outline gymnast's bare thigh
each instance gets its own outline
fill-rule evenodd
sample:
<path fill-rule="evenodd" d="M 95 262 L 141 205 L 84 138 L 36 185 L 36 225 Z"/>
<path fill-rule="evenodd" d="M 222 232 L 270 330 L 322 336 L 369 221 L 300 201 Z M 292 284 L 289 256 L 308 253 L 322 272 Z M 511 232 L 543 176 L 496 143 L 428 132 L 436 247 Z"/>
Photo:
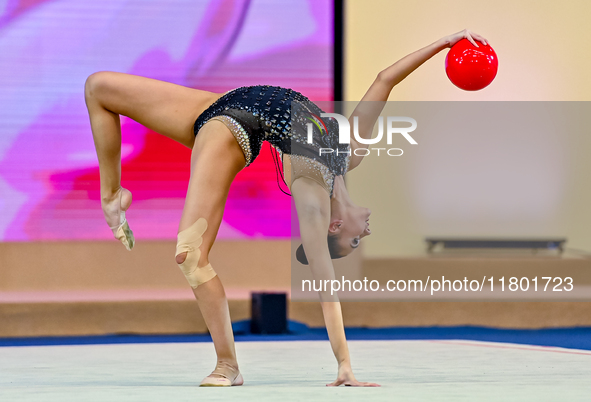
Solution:
<path fill-rule="evenodd" d="M 124 73 L 101 71 L 93 74 L 86 81 L 85 90 L 87 103 L 92 118 L 92 108 L 100 107 L 117 114 L 126 116 L 154 131 L 178 142 L 192 149 L 195 138 L 193 127 L 195 121 L 200 114 L 223 94 L 190 88 L 167 82 Z"/>

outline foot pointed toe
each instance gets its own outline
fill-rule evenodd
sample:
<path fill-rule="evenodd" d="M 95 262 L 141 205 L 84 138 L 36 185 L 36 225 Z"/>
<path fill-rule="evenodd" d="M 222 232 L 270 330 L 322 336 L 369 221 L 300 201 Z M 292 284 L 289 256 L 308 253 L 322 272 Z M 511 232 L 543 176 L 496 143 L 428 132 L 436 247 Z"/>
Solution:
<path fill-rule="evenodd" d="M 130 228 L 128 222 L 125 218 L 125 214 L 123 211 L 121 214 L 121 223 L 119 226 L 110 228 L 113 230 L 115 238 L 122 242 L 122 243 L 126 248 L 129 252 L 134 247 L 135 243 L 135 238 L 133 232 Z"/>

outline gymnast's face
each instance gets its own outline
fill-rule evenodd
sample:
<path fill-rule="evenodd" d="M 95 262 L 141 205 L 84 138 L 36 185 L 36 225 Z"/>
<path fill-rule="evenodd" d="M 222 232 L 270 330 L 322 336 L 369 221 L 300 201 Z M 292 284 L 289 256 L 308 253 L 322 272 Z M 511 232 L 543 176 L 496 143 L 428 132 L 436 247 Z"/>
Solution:
<path fill-rule="evenodd" d="M 338 239 L 337 243 L 340 250 L 340 254 L 343 256 L 350 254 L 354 249 L 358 247 L 362 238 L 371 234 L 369 226 L 369 217 L 371 214 L 371 210 L 365 207 L 353 206 L 348 206 L 345 210 L 340 219 L 336 218 L 332 220 L 329 229 L 329 235 L 336 235 Z"/>

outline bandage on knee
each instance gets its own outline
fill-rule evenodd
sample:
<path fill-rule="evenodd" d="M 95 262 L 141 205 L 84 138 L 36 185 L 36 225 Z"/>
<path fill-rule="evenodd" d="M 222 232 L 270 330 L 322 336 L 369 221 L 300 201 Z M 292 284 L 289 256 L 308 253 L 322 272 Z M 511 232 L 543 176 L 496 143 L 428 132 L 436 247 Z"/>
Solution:
<path fill-rule="evenodd" d="M 217 275 L 209 263 L 204 267 L 198 267 L 201 252 L 199 248 L 203 241 L 202 237 L 206 230 L 208 225 L 206 219 L 200 217 L 192 226 L 178 233 L 176 252 L 176 256 L 183 253 L 187 253 L 185 261 L 178 265 L 184 274 L 192 288 L 196 288 L 200 285 L 212 279 Z"/>

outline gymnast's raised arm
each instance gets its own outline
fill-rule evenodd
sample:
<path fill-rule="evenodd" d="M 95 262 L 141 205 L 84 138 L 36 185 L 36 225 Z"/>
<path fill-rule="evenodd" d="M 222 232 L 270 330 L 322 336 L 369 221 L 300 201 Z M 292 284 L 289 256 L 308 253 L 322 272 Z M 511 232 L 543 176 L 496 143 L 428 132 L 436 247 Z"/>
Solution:
<path fill-rule="evenodd" d="M 358 148 L 367 148 L 369 144 L 362 144 L 356 141 L 353 135 L 353 117 L 358 116 L 358 132 L 360 137 L 366 139 L 371 138 L 373 128 L 394 86 L 399 83 L 426 61 L 445 48 L 449 48 L 462 39 L 466 38 L 477 47 L 476 39 L 486 45 L 488 41 L 479 35 L 466 29 L 444 37 L 429 45 L 406 56 L 380 72 L 351 115 L 349 119 L 351 130 L 351 148 L 352 154 L 349 166 L 350 171 L 359 165 L 363 159 L 364 154 L 356 155 L 354 151 Z"/>
<path fill-rule="evenodd" d="M 312 180 L 303 177 L 293 182 L 291 189 L 298 214 L 302 242 L 315 281 L 335 280 L 334 268 L 330 257 L 326 232 L 330 222 L 331 210 L 330 200 L 326 195 L 326 191 Z M 338 363 L 338 370 L 337 379 L 332 383 L 326 385 L 331 386 L 346 385 L 353 386 L 378 386 L 378 384 L 357 381 L 353 375 L 348 347 L 345 336 L 344 327 L 340 303 L 336 294 L 331 295 L 329 291 L 320 291 L 319 295 L 325 323 L 332 349 Z"/>

